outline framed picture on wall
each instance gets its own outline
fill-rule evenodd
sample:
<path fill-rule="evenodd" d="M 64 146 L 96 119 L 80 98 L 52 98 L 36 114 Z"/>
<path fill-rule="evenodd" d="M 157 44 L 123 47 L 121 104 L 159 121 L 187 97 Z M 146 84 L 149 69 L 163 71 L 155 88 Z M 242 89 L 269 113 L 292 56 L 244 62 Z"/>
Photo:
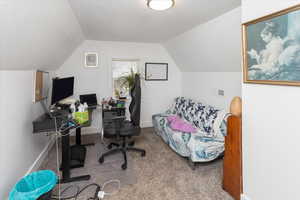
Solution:
<path fill-rule="evenodd" d="M 167 81 L 168 79 L 168 63 L 145 63 L 145 80 L 148 81 Z"/>
<path fill-rule="evenodd" d="M 98 67 L 98 53 L 94 52 L 86 52 L 85 55 L 85 67 L 90 68 L 94 68 Z"/>
<path fill-rule="evenodd" d="M 244 83 L 270 84 L 279 85 L 295 85 L 300 86 L 300 9 L 300 5 L 295 6 L 267 16 L 243 24 L 243 57 L 244 79 Z"/>
<path fill-rule="evenodd" d="M 50 77 L 50 73 L 45 71 L 38 70 L 33 73 L 35 74 L 34 81 L 34 98 L 33 102 L 38 102 L 44 100 L 48 98 L 51 81 Z"/>

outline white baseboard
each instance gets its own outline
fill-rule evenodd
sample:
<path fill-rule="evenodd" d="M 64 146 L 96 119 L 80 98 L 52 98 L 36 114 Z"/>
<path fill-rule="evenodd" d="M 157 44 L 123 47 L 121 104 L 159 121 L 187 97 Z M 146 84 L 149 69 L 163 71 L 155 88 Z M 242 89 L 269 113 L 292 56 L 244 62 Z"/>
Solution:
<path fill-rule="evenodd" d="M 28 170 L 25 175 L 25 176 L 33 172 L 38 170 L 41 166 L 42 163 L 48 155 L 48 153 L 55 143 L 55 137 L 49 137 L 51 138 L 50 140 L 43 150 L 39 155 L 35 161 Z"/>
<path fill-rule="evenodd" d="M 241 200 L 250 200 L 250 199 L 247 195 L 243 194 L 241 194 Z"/>
<path fill-rule="evenodd" d="M 152 121 L 145 121 L 141 122 L 141 127 L 144 128 L 153 127 Z"/>

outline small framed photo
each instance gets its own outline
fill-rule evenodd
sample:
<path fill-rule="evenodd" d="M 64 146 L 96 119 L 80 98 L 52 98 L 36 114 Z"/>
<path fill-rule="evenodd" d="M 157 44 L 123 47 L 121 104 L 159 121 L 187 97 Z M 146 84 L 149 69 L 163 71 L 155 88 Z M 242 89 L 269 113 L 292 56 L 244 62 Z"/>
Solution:
<path fill-rule="evenodd" d="M 167 81 L 168 79 L 168 63 L 145 63 L 145 80 L 148 81 Z"/>
<path fill-rule="evenodd" d="M 90 68 L 94 68 L 98 67 L 98 53 L 94 52 L 86 52 L 85 55 L 85 67 Z"/>

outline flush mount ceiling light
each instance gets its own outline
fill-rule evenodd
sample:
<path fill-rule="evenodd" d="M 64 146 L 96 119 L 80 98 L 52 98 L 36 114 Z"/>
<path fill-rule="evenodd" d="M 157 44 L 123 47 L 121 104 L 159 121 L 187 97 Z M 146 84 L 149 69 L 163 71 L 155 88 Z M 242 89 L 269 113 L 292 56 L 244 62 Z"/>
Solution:
<path fill-rule="evenodd" d="M 148 7 L 154 10 L 163 11 L 161 10 L 166 10 L 174 6 L 175 3 L 174 0 L 148 0 L 147 3 Z"/>

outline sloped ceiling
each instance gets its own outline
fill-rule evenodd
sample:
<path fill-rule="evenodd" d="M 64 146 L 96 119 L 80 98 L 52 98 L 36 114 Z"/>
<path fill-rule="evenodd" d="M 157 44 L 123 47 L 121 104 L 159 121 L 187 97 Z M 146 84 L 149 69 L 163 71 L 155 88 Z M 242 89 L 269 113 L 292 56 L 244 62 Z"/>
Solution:
<path fill-rule="evenodd" d="M 165 42 L 164 45 L 182 71 L 187 72 L 241 72 L 241 8 L 238 7 L 206 23 L 199 25 L 192 29 L 184 33 Z"/>
<path fill-rule="evenodd" d="M 208 21 L 240 5 L 240 0 L 220 0 L 216 1 L 206 0 L 175 0 L 175 6 L 171 9 L 161 12 L 152 10 L 147 7 L 147 0 L 69 0 L 70 3 L 77 17 L 87 39 L 92 40 L 120 41 L 135 42 L 161 42 L 169 39 L 192 28 L 197 25 Z"/>
<path fill-rule="evenodd" d="M 240 71 L 238 64 L 240 64 L 240 9 L 231 10 L 240 5 L 240 0 L 224 0 L 213 3 L 209 0 L 176 0 L 176 7 L 163 12 L 157 12 L 146 7 L 146 0 L 0 0 L 0 70 L 27 70 L 36 69 L 55 70 L 59 68 L 66 59 L 84 39 L 97 40 L 144 42 L 156 42 L 163 43 L 166 48 L 182 71 Z"/>
<path fill-rule="evenodd" d="M 68 0 L 0 0 L 0 20 L 1 24 L 0 33 L 0 69 L 15 70 L 43 69 L 50 70 L 54 70 L 58 68 L 73 51 L 84 39 L 80 26 L 69 4 Z"/>

